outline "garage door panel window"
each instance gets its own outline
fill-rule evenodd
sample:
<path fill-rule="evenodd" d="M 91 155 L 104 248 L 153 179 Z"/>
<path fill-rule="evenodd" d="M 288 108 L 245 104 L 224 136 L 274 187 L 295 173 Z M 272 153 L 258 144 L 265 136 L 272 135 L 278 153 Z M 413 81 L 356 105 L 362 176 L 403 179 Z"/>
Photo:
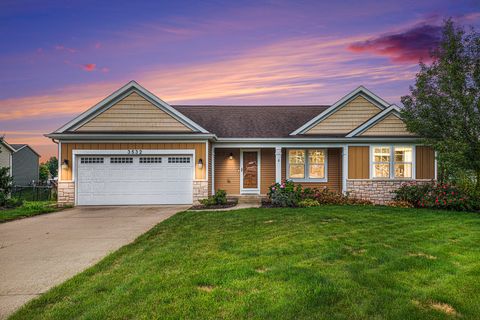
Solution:
<path fill-rule="evenodd" d="M 139 159 L 139 163 L 144 164 L 161 163 L 162 163 L 162 158 L 160 157 L 140 157 Z"/>
<path fill-rule="evenodd" d="M 104 158 L 102 157 L 83 157 L 80 159 L 80 163 L 83 164 L 95 164 L 99 163 L 103 164 L 104 162 Z"/>
<path fill-rule="evenodd" d="M 111 157 L 110 159 L 110 163 L 113 164 L 127 164 L 133 163 L 133 158 L 131 157 Z"/>
<path fill-rule="evenodd" d="M 190 163 L 190 157 L 168 157 L 168 163 Z"/>

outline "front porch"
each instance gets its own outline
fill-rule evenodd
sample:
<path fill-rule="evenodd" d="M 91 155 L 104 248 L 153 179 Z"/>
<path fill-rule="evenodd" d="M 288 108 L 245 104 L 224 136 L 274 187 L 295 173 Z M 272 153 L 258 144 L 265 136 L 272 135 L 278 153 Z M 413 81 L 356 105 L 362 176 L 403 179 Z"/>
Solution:
<path fill-rule="evenodd" d="M 215 147 L 213 151 L 212 172 L 212 192 L 223 188 L 230 196 L 251 195 L 266 195 L 271 184 L 288 178 L 300 183 L 305 187 L 316 188 L 322 188 L 326 187 L 333 191 L 343 192 L 342 148 L 324 148 L 320 149 L 310 148 L 244 148 L 229 148 Z M 301 165 L 296 164 L 290 167 L 290 162 L 287 156 L 289 150 L 296 150 L 300 155 L 299 163 L 305 162 L 303 170 Z M 319 161 L 314 163 L 314 154 Z"/>

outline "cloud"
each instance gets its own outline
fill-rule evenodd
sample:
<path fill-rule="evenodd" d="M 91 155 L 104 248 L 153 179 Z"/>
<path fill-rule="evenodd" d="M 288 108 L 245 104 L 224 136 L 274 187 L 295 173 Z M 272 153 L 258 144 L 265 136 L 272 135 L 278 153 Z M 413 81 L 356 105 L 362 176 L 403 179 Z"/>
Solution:
<path fill-rule="evenodd" d="M 60 51 L 66 51 L 70 53 L 76 53 L 77 51 L 76 49 L 63 46 L 64 45 L 57 45 L 53 48 L 55 48 L 55 50 Z"/>
<path fill-rule="evenodd" d="M 90 63 L 88 64 L 82 65 L 82 68 L 84 71 L 91 72 L 96 70 L 96 64 Z"/>
<path fill-rule="evenodd" d="M 107 73 L 111 70 L 110 69 L 106 67 L 102 67 L 101 70 L 103 73 Z"/>
<path fill-rule="evenodd" d="M 389 57 L 394 62 L 417 62 L 421 59 L 430 60 L 430 51 L 439 43 L 441 35 L 441 27 L 433 25 L 424 24 L 415 26 L 405 31 L 396 33 L 383 35 L 363 41 L 353 43 L 348 46 L 349 51 L 359 53 L 368 52 L 377 55 Z"/>

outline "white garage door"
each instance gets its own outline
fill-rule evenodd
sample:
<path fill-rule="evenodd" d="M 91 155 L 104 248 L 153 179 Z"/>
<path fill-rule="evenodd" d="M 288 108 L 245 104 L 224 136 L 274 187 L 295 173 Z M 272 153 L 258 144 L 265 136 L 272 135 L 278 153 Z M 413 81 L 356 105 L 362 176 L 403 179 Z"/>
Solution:
<path fill-rule="evenodd" d="M 192 204 L 193 172 L 194 164 L 191 156 L 181 155 L 117 156 L 78 156 L 77 161 L 76 189 L 78 205 L 125 205 L 158 204 Z"/>

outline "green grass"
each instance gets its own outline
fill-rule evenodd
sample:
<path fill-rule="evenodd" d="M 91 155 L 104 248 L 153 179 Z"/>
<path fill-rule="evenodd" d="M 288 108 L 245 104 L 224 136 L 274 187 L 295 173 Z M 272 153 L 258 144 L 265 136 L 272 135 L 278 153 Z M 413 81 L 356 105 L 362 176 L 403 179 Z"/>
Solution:
<path fill-rule="evenodd" d="M 55 205 L 55 202 L 45 201 L 37 201 L 35 202 L 26 202 L 21 206 L 16 208 L 10 209 L 0 210 L 0 223 L 22 218 L 28 217 L 36 215 L 58 211 L 58 209 Z"/>
<path fill-rule="evenodd" d="M 161 223 L 129 245 L 108 256 L 98 264 L 48 292 L 20 309 L 12 319 L 296 319 L 423 319 L 478 318 L 480 311 L 480 220 L 479 214 L 380 207 L 327 206 L 318 208 L 296 209 L 250 209 L 222 212 L 183 212 Z"/>

